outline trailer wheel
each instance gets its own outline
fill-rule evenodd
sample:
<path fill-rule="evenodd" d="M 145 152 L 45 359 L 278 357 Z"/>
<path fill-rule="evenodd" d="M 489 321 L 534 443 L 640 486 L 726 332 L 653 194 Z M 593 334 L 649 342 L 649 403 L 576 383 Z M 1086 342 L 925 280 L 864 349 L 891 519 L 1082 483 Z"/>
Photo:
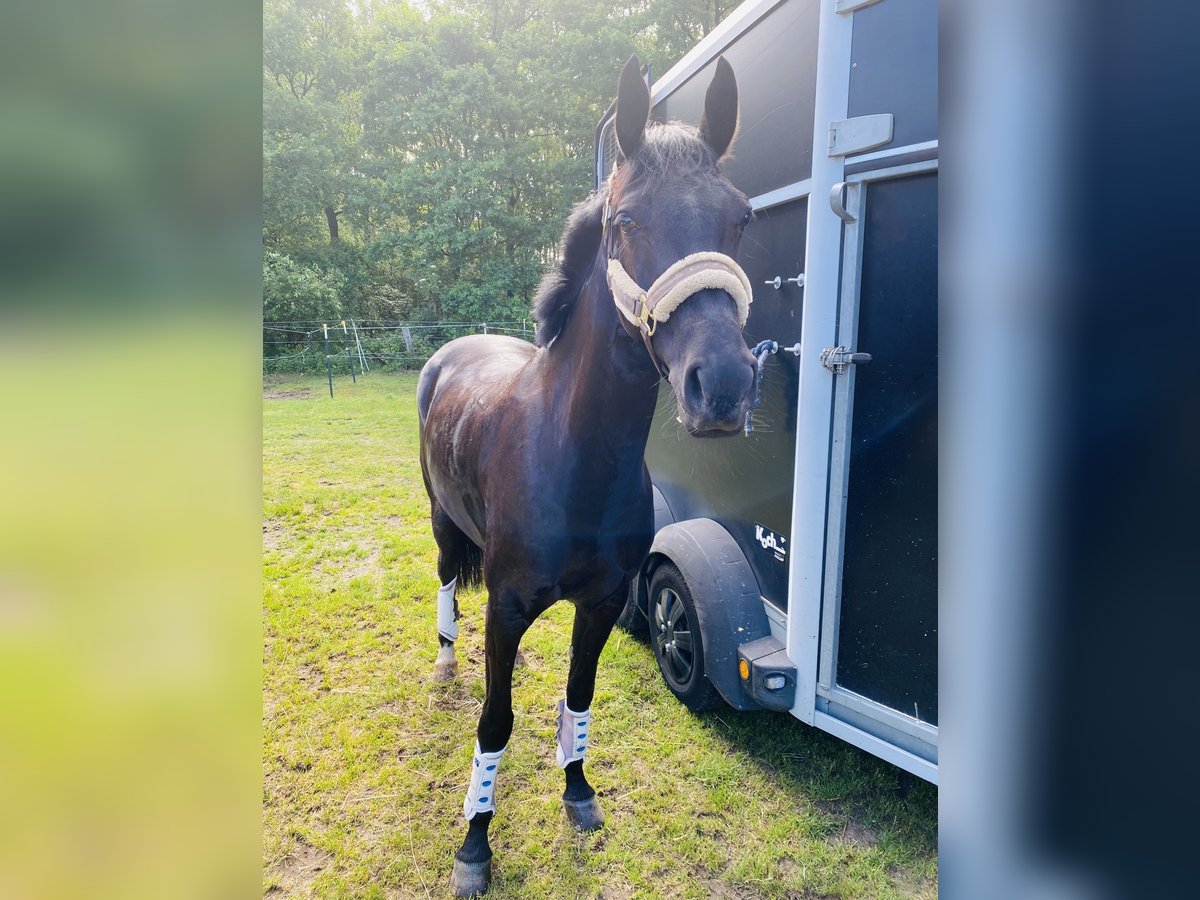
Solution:
<path fill-rule="evenodd" d="M 671 562 L 665 561 L 656 568 L 650 581 L 649 596 L 649 626 L 651 641 L 660 670 L 668 686 L 686 707 L 697 712 L 716 708 L 721 705 L 721 698 L 704 673 L 704 653 L 695 605 L 690 591 L 678 568 Z"/>

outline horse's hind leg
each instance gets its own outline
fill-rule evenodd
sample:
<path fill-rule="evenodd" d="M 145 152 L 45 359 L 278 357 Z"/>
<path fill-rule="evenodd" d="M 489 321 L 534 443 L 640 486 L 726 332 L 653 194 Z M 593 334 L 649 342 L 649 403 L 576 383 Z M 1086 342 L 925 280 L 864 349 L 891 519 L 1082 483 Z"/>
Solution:
<path fill-rule="evenodd" d="M 431 518 L 433 534 L 439 550 L 438 571 L 440 585 L 437 597 L 437 621 L 439 650 L 434 670 L 434 681 L 445 682 L 457 675 L 457 662 L 454 645 L 458 635 L 457 622 L 459 615 L 456 592 L 459 577 L 469 565 L 470 555 L 479 552 L 470 540 L 451 520 L 441 508 L 434 504 Z"/>
<path fill-rule="evenodd" d="M 478 726 L 470 782 L 463 809 L 469 824 L 467 836 L 455 856 L 451 882 L 454 895 L 460 897 L 474 896 L 485 892 L 490 884 L 492 855 L 487 834 L 495 809 L 495 787 L 500 761 L 510 738 L 513 724 L 511 693 L 513 670 L 520 639 L 530 623 L 521 610 L 516 593 L 506 591 L 489 595 L 485 634 L 486 694 Z"/>
<path fill-rule="evenodd" d="M 593 831 L 602 827 L 604 819 L 593 789 L 584 775 L 583 768 L 591 722 L 591 706 L 600 654 L 625 603 L 629 584 L 625 580 L 614 594 L 594 606 L 577 605 L 574 618 L 569 674 L 565 702 L 559 702 L 557 761 L 565 774 L 564 807 L 572 827 L 584 831 Z"/>

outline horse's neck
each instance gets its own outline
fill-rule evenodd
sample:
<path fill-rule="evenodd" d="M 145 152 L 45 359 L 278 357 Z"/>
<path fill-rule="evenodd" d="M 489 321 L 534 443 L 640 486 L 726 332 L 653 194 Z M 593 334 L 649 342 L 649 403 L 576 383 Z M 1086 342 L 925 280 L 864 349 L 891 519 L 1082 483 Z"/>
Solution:
<path fill-rule="evenodd" d="M 555 367 L 557 416 L 574 435 L 586 435 L 588 440 L 607 447 L 622 457 L 612 461 L 640 468 L 657 397 L 658 375 L 643 344 L 629 336 L 619 323 L 616 309 L 599 262 L 580 295 L 563 332 L 555 342 L 551 354 Z"/>

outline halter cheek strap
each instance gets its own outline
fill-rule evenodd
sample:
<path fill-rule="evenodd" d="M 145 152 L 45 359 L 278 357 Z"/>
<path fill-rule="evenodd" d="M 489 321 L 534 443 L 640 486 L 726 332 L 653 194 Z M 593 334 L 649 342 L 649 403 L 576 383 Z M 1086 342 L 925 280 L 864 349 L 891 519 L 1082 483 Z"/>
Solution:
<path fill-rule="evenodd" d="M 749 279 L 736 261 L 722 253 L 710 251 L 691 254 L 672 264 L 645 291 L 629 274 L 617 257 L 613 228 L 610 218 L 610 203 L 606 199 L 603 216 L 604 243 L 608 259 L 606 277 L 617 309 L 624 319 L 640 333 L 656 368 L 665 378 L 665 373 L 651 342 L 658 323 L 666 320 L 687 299 L 704 289 L 719 289 L 727 292 L 737 307 L 739 327 L 744 329 L 753 297 Z"/>

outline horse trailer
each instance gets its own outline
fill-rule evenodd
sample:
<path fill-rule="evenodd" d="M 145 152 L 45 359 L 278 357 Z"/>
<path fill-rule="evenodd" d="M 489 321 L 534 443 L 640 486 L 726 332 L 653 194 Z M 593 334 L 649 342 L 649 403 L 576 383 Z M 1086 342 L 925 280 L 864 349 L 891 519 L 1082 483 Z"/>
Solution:
<path fill-rule="evenodd" d="M 651 119 L 697 121 L 718 59 L 724 55 L 738 75 L 741 131 L 723 170 L 752 203 L 756 218 L 746 229 L 739 260 L 754 288 L 746 336 L 764 360 L 759 404 L 746 437 L 694 441 L 675 423 L 670 388 L 663 384 L 646 456 L 654 487 L 656 537 L 632 588 L 622 624 L 648 629 L 662 673 L 673 693 L 694 710 L 725 702 L 737 709 L 779 709 L 932 782 L 938 778 L 937 600 L 937 198 L 938 173 L 937 8 L 935 0 L 747 0 L 651 87 Z M 611 170 L 617 153 L 611 110 L 596 128 L 595 169 L 598 188 Z"/>

